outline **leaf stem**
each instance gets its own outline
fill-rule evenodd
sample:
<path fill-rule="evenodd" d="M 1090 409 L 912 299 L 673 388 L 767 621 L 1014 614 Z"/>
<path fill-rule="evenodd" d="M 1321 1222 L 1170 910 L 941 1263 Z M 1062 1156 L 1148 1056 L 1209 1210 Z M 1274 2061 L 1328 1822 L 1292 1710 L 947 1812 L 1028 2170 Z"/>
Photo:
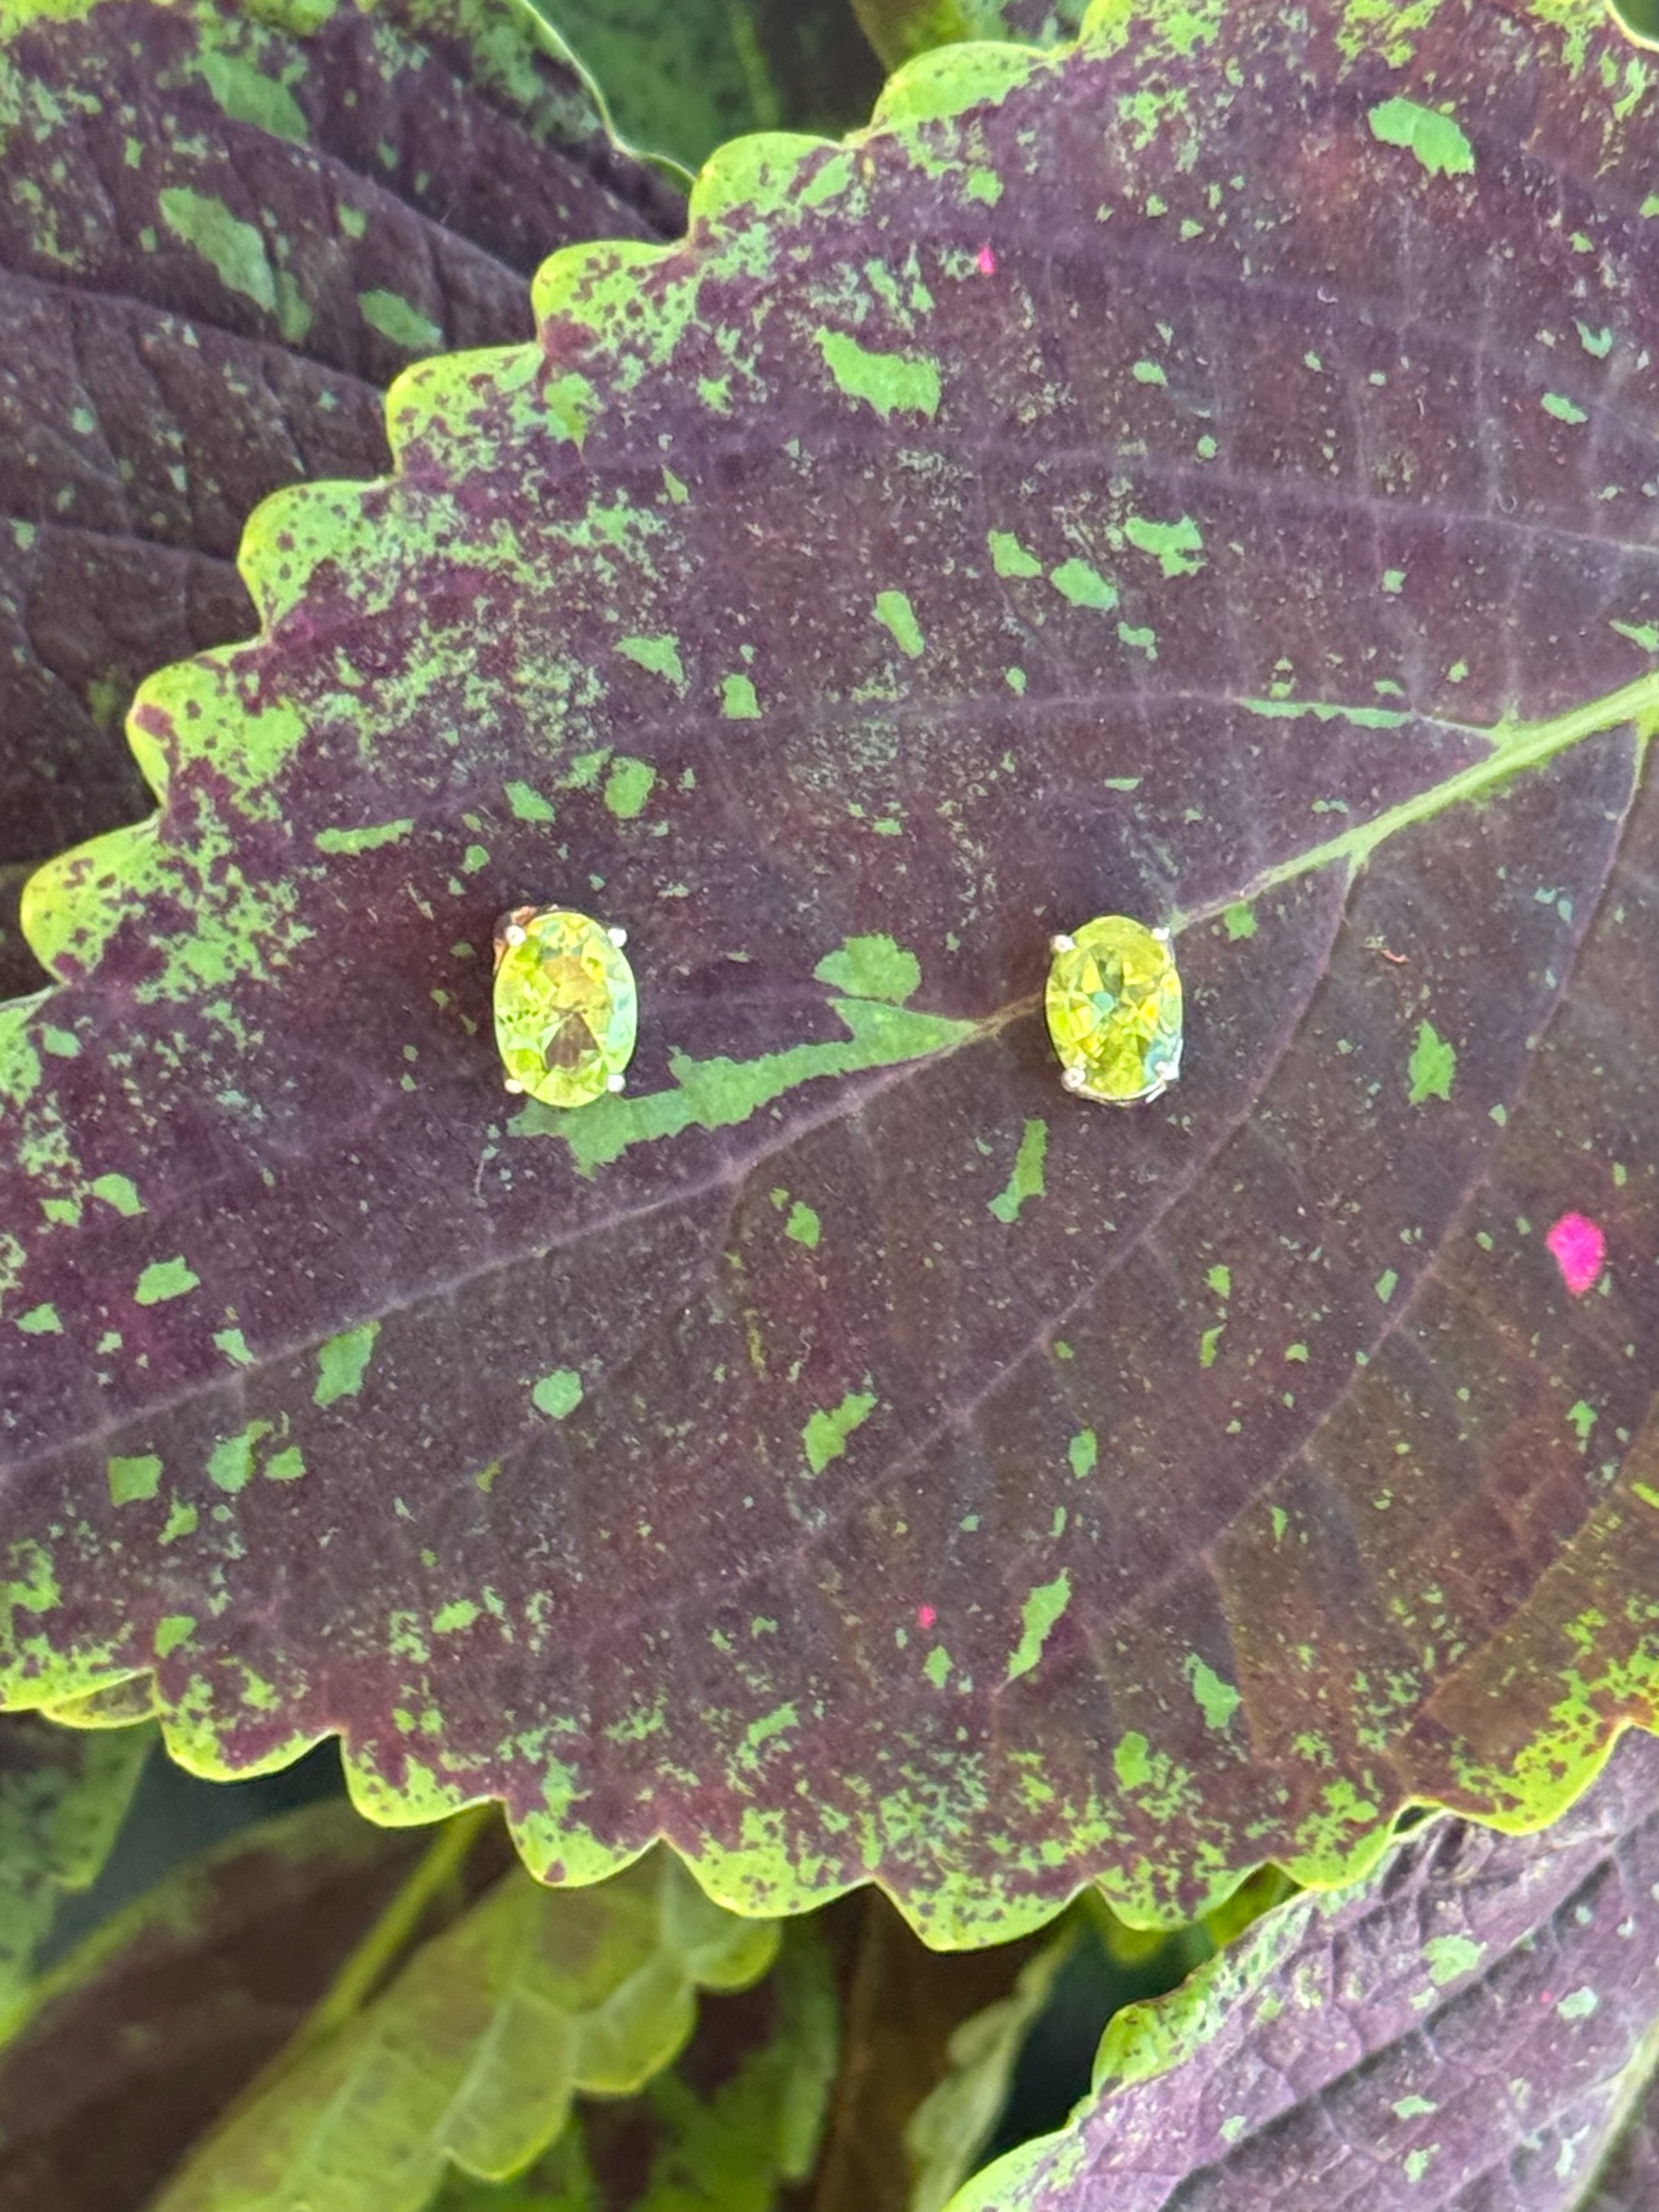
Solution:
<path fill-rule="evenodd" d="M 1338 863 L 1362 867 L 1378 847 L 1402 830 L 1461 803 L 1479 799 L 1518 775 L 1544 764 L 1585 738 L 1631 722 L 1637 726 L 1638 769 L 1659 718 L 1659 673 L 1650 673 L 1616 690 L 1553 718 L 1530 724 L 1504 720 L 1484 732 L 1492 745 L 1490 753 L 1413 797 L 1266 870 L 1233 898 L 1248 902 L 1291 880 Z M 1168 916 L 1166 925 L 1176 933 L 1223 910 L 1231 898 Z"/>

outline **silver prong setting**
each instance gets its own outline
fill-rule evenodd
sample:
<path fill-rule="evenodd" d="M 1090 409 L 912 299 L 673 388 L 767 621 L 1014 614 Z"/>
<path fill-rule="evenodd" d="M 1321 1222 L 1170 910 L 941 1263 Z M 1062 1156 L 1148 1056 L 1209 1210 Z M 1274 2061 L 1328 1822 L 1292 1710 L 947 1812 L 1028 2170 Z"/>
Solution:
<path fill-rule="evenodd" d="M 508 946 L 516 946 L 526 941 L 527 933 L 522 925 L 510 922 L 502 933 L 503 940 Z"/>
<path fill-rule="evenodd" d="M 619 951 L 628 944 L 628 933 L 625 929 L 618 927 L 610 927 L 605 933 L 612 945 Z"/>
<path fill-rule="evenodd" d="M 620 1073 L 611 1075 L 608 1079 L 606 1088 L 609 1094 L 615 1095 L 623 1092 L 626 1086 L 625 1077 Z"/>
<path fill-rule="evenodd" d="M 1075 939 L 1068 934 L 1058 933 L 1052 936 L 1049 940 L 1049 950 L 1054 955 L 1067 953 L 1075 950 Z"/>
<path fill-rule="evenodd" d="M 511 1095 L 522 1096 L 526 1086 L 515 1078 L 508 1077 L 504 1081 L 504 1090 Z"/>

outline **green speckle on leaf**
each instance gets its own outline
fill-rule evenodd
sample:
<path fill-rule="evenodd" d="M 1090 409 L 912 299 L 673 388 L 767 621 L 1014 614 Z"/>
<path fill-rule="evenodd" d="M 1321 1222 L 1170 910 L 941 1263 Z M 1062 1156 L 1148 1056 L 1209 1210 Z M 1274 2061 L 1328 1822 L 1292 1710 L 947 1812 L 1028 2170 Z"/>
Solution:
<path fill-rule="evenodd" d="M 272 1455 L 263 1468 L 264 1479 L 274 1481 L 289 1481 L 301 1479 L 307 1470 L 301 1449 L 297 1446 L 289 1445 Z"/>
<path fill-rule="evenodd" d="M 1559 2015 L 1568 2021 L 1574 2022 L 1589 2018 L 1599 2008 L 1600 1999 L 1596 1991 L 1589 1985 L 1583 1985 L 1558 2000 L 1555 2008 Z"/>
<path fill-rule="evenodd" d="M 327 1407 L 344 1397 L 355 1397 L 360 1390 L 380 1328 L 380 1322 L 372 1320 L 325 1342 L 319 1349 L 319 1373 L 313 1400 L 320 1407 Z"/>
<path fill-rule="evenodd" d="M 1164 577 L 1170 579 L 1192 575 L 1206 566 L 1202 553 L 1203 541 L 1197 525 L 1190 515 L 1183 515 L 1176 522 L 1159 522 L 1138 515 L 1127 517 L 1123 528 L 1131 545 L 1158 560 Z"/>
<path fill-rule="evenodd" d="M 721 713 L 726 719 L 748 720 L 759 719 L 761 711 L 754 684 L 747 675 L 738 673 L 726 676 L 723 680 Z"/>
<path fill-rule="evenodd" d="M 816 335 L 822 355 L 840 390 L 848 398 L 867 403 L 885 420 L 897 411 L 934 416 L 939 403 L 941 389 L 937 367 L 930 360 L 898 354 L 868 351 L 849 335 L 820 327 Z"/>
<path fill-rule="evenodd" d="M 1152 1777 L 1149 1740 L 1139 1731 L 1129 1730 L 1119 1740 L 1113 1754 L 1114 1766 L 1120 1785 L 1127 1790 L 1143 1786 Z"/>
<path fill-rule="evenodd" d="M 910 659 L 919 658 L 925 650 L 925 641 L 907 594 L 901 591 L 886 590 L 878 593 L 874 604 L 874 612 L 878 619 L 886 627 L 902 652 Z"/>
<path fill-rule="evenodd" d="M 1608 625 L 1615 633 L 1623 636 L 1650 654 L 1659 654 L 1659 625 L 1636 625 L 1613 619 Z"/>
<path fill-rule="evenodd" d="M 157 1540 L 161 1546 L 169 1545 L 195 1533 L 199 1522 L 199 1510 L 193 1504 L 176 1498 L 171 1501 L 167 1520 Z"/>
<path fill-rule="evenodd" d="M 131 1503 L 152 1499 L 156 1496 L 164 1471 L 161 1458 L 153 1455 L 110 1457 L 106 1462 L 106 1475 L 111 1502 L 118 1507 Z"/>
<path fill-rule="evenodd" d="M 810 1471 L 815 1478 L 845 1452 L 848 1437 L 868 1418 L 878 1401 L 872 1394 L 854 1393 L 847 1395 L 834 1411 L 817 1410 L 811 1415 L 801 1433 Z"/>
<path fill-rule="evenodd" d="M 240 1328 L 232 1327 L 214 1333 L 213 1340 L 216 1347 L 237 1365 L 245 1366 L 252 1364 L 252 1355 Z"/>
<path fill-rule="evenodd" d="M 1213 1366 L 1218 1353 L 1219 1342 L 1224 1329 L 1224 1324 L 1217 1324 L 1205 1329 L 1200 1334 L 1199 1356 L 1200 1367 L 1206 1370 Z"/>
<path fill-rule="evenodd" d="M 1422 1946 L 1422 1955 L 1432 1984 L 1440 1988 L 1478 1966 L 1485 1954 L 1485 1945 L 1464 1935 L 1446 1935 L 1426 1938 Z"/>
<path fill-rule="evenodd" d="M 1440 1037 L 1431 1023 L 1425 1020 L 1419 1024 L 1416 1041 L 1408 1065 L 1409 1103 L 1419 1106 L 1432 1097 L 1449 1101 L 1457 1064 L 1456 1050 L 1449 1042 Z"/>
<path fill-rule="evenodd" d="M 219 106 L 232 121 L 248 124 L 275 136 L 303 144 L 308 142 L 308 127 L 304 112 L 287 85 L 259 70 L 242 57 L 209 46 L 202 47 L 197 63 Z"/>
<path fill-rule="evenodd" d="M 1476 161 L 1469 139 L 1454 117 L 1396 96 L 1370 109 L 1368 119 L 1372 134 L 1380 143 L 1409 149 L 1431 176 L 1472 174 Z"/>
<path fill-rule="evenodd" d="M 1161 364 L 1151 360 L 1140 359 L 1133 363 L 1131 373 L 1135 380 L 1144 385 L 1161 386 L 1167 386 L 1167 375 Z"/>
<path fill-rule="evenodd" d="M 1587 413 L 1565 395 L 1547 391 L 1542 396 L 1540 403 L 1544 410 L 1556 419 L 1571 425 L 1580 425 L 1588 420 Z"/>
<path fill-rule="evenodd" d="M 125 1218 L 135 1218 L 143 1213 L 145 1209 L 136 1186 L 127 1176 L 117 1173 L 109 1173 L 95 1177 L 90 1186 L 93 1194 Z"/>
<path fill-rule="evenodd" d="M 816 1249 L 820 1243 L 821 1225 L 819 1216 L 811 1206 L 798 1201 L 793 1205 L 785 1224 L 785 1234 L 787 1237 L 811 1249 Z"/>
<path fill-rule="evenodd" d="M 1237 902 L 1226 907 L 1223 918 L 1229 939 L 1237 941 L 1252 938 L 1256 933 L 1258 924 L 1253 908 L 1247 902 Z"/>
<path fill-rule="evenodd" d="M 1568 1410 L 1567 1418 L 1576 1434 L 1581 1446 L 1587 1445 L 1591 1432 L 1598 1419 L 1597 1410 L 1581 1398 Z"/>
<path fill-rule="evenodd" d="M 432 1625 L 434 1634 L 445 1634 L 457 1632 L 469 1626 L 480 1617 L 482 1608 L 471 1600 L 459 1599 L 450 1601 L 439 1607 L 433 1616 Z"/>
<path fill-rule="evenodd" d="M 52 1056 L 65 1059 L 73 1059 L 79 1056 L 81 1047 L 79 1040 L 73 1032 L 55 1024 L 44 1024 L 40 1033 L 42 1048 Z"/>
<path fill-rule="evenodd" d="M 554 1371 L 540 1378 L 532 1389 L 532 1400 L 538 1411 L 550 1419 L 562 1419 L 568 1416 L 581 1402 L 584 1393 L 580 1376 L 574 1370 L 565 1369 Z"/>
<path fill-rule="evenodd" d="M 1610 352 L 1613 341 L 1613 332 L 1610 327 L 1604 326 L 1593 330 L 1583 321 L 1575 319 L 1575 326 L 1583 349 L 1595 358 L 1602 359 Z"/>
<path fill-rule="evenodd" d="M 1206 1727 L 1213 1730 L 1223 1730 L 1230 1724 L 1242 1701 L 1237 1687 L 1222 1679 L 1198 1654 L 1188 1654 L 1185 1669 L 1194 1699 L 1202 1712 Z"/>
<path fill-rule="evenodd" d="M 208 1458 L 207 1469 L 210 1480 L 226 1493 L 235 1494 L 246 1486 L 252 1475 L 256 1447 L 260 1440 L 271 1431 L 272 1425 L 269 1420 L 256 1420 L 237 1433 L 218 1439 Z"/>
<path fill-rule="evenodd" d="M 1022 1637 L 1008 1663 L 1006 1680 L 1010 1682 L 1031 1671 L 1039 1662 L 1048 1635 L 1069 1605 L 1071 1595 L 1070 1575 L 1064 1571 L 1052 1581 L 1031 1589 L 1022 1606 Z"/>
<path fill-rule="evenodd" d="M 227 289 L 240 294 L 273 314 L 277 305 L 276 277 L 260 231 L 234 216 L 223 200 L 183 187 L 167 187 L 157 195 L 160 212 L 167 228 L 207 260 Z"/>
<path fill-rule="evenodd" d="M 132 1293 L 137 1303 L 148 1307 L 181 1297 L 198 1286 L 199 1279 L 180 1255 L 166 1261 L 149 1263 L 143 1271 Z"/>
<path fill-rule="evenodd" d="M 923 1672 L 937 1689 L 943 1690 L 948 1682 L 951 1663 L 948 1651 L 941 1645 L 935 1645 L 929 1651 L 923 1665 Z"/>
<path fill-rule="evenodd" d="M 15 1325 L 22 1333 L 33 1335 L 64 1334 L 63 1325 L 56 1306 L 48 1302 L 39 1304 L 17 1317 Z"/>
<path fill-rule="evenodd" d="M 1389 1268 L 1384 1270 L 1376 1279 L 1374 1287 L 1376 1296 L 1381 1303 L 1386 1304 L 1390 1302 L 1398 1286 L 1399 1276 L 1395 1270 Z"/>
<path fill-rule="evenodd" d="M 1075 556 L 1051 570 L 1049 580 L 1054 586 L 1071 605 L 1109 611 L 1118 605 L 1116 588 L 1089 563 Z"/>
<path fill-rule="evenodd" d="M 846 939 L 841 947 L 821 960 L 813 969 L 815 979 L 853 997 L 903 1005 L 921 986 L 921 969 L 915 955 L 885 934 L 872 934 Z"/>
<path fill-rule="evenodd" d="M 1010 1180 L 1003 1190 L 988 1202 L 989 1210 L 1001 1222 L 1011 1224 L 1017 1219 L 1024 1202 L 1043 1194 L 1045 1162 L 1049 1133 L 1046 1121 L 1037 1117 L 1026 1120 Z"/>
<path fill-rule="evenodd" d="M 682 691 L 685 688 L 686 679 L 677 639 L 672 635 L 662 634 L 652 635 L 630 635 L 618 640 L 617 651 L 641 668 L 660 677 Z"/>
<path fill-rule="evenodd" d="M 1231 1298 L 1231 1284 L 1230 1267 L 1218 1263 L 1209 1267 L 1206 1276 L 1207 1285 L 1215 1295 L 1224 1300 Z"/>
<path fill-rule="evenodd" d="M 444 342 L 443 328 L 399 294 L 380 289 L 357 294 L 357 305 L 365 323 L 393 343 L 412 352 L 432 353 L 441 349 Z"/>
<path fill-rule="evenodd" d="M 622 756 L 611 763 L 604 789 L 604 800 L 607 808 L 618 820 L 634 820 L 642 812 L 648 801 L 656 781 L 655 769 L 646 761 Z"/>
<path fill-rule="evenodd" d="M 1030 578 L 1042 574 L 1042 563 L 1024 548 L 1017 536 L 1012 532 L 993 530 L 987 534 L 995 574 L 1004 578 Z"/>
<path fill-rule="evenodd" d="M 315 833 L 313 842 L 319 850 L 328 854 L 355 854 L 372 851 L 404 838 L 416 826 L 412 817 L 380 823 L 351 827 L 329 827 Z"/>
<path fill-rule="evenodd" d="M 504 794 L 510 810 L 515 818 L 522 822 L 551 824 L 556 818 L 555 806 L 531 786 L 521 781 L 515 781 L 504 785 Z"/>
<path fill-rule="evenodd" d="M 1093 1472 L 1098 1462 L 1098 1445 L 1097 1433 L 1091 1427 L 1078 1431 L 1073 1437 L 1068 1446 L 1068 1457 L 1074 1479 L 1084 1480 Z"/>
<path fill-rule="evenodd" d="M 158 1657 L 165 1658 L 191 1638 L 197 1626 L 196 1617 L 188 1614 L 179 1613 L 164 1615 L 158 1621 L 154 1636 L 154 1647 Z"/>

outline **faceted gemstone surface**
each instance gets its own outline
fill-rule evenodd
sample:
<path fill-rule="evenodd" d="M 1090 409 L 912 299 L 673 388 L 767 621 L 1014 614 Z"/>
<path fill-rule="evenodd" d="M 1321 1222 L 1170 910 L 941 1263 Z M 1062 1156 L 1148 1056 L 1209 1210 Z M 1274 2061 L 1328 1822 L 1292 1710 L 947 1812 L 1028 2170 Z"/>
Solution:
<path fill-rule="evenodd" d="M 1182 991 L 1171 947 L 1145 926 L 1126 916 L 1093 918 L 1073 933 L 1071 946 L 1054 953 L 1046 992 L 1046 1018 L 1055 1051 L 1079 1096 L 1125 1105 L 1146 1098 L 1176 1079 L 1182 1047 Z"/>
<path fill-rule="evenodd" d="M 631 966 L 603 927 L 591 918 L 573 910 L 520 908 L 503 917 L 496 930 L 494 1011 L 496 1041 L 507 1077 L 529 1096 L 553 1107 L 571 1108 L 588 1103 L 611 1088 L 633 1056 L 637 1027 L 637 992 Z M 524 933 L 518 943 L 509 941 L 514 929 Z"/>

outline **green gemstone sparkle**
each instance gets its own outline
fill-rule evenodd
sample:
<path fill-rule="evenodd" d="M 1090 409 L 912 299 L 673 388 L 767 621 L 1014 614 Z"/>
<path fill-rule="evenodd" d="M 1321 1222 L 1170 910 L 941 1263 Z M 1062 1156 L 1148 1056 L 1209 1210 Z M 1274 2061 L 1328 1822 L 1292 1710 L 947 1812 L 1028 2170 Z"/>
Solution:
<path fill-rule="evenodd" d="M 1046 994 L 1047 1025 L 1068 1088 L 1082 1097 L 1128 1105 L 1157 1097 L 1178 1077 L 1182 1048 L 1182 988 L 1168 939 L 1127 916 L 1111 915 L 1095 918 L 1054 944 Z"/>
<path fill-rule="evenodd" d="M 598 922 L 575 910 L 524 908 L 503 915 L 495 933 L 495 1030 L 507 1087 L 555 1108 L 577 1108 L 620 1087 L 635 1045 L 638 995 L 631 967 L 611 934 Z"/>

